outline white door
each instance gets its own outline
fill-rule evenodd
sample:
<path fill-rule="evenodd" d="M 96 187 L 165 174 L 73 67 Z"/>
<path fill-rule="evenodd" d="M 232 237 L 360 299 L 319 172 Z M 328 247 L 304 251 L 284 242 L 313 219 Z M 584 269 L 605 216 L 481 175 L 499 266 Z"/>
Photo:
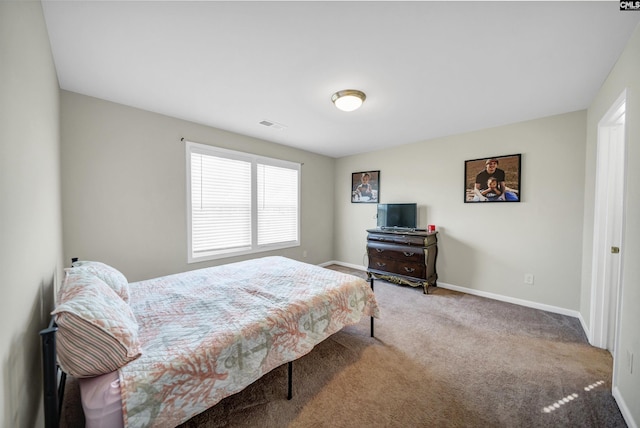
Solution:
<path fill-rule="evenodd" d="M 624 207 L 625 135 L 625 122 L 626 90 L 600 121 L 598 132 L 595 208 L 594 213 L 594 243 L 592 265 L 590 339 L 591 345 L 608 349 L 616 360 L 616 331 L 619 314 L 619 303 L 621 268 L 622 236 Z"/>

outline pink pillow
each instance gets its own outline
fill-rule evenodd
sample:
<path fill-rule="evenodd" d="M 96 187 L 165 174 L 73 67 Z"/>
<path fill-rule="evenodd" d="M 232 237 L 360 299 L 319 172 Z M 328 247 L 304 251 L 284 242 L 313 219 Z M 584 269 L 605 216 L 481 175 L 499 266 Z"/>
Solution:
<path fill-rule="evenodd" d="M 81 393 L 81 398 L 85 419 L 85 428 L 118 428 L 123 427 L 123 416 L 120 383 L 118 371 L 91 378 L 83 378 L 78 380 Z"/>

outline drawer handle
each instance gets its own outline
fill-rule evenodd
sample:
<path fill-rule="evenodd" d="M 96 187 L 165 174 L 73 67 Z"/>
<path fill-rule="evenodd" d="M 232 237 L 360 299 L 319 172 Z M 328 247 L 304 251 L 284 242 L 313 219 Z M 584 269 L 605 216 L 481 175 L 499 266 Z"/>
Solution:
<path fill-rule="evenodd" d="M 415 268 L 404 267 L 405 271 L 409 273 L 411 273 L 415 271 Z"/>
<path fill-rule="evenodd" d="M 403 252 L 404 255 L 408 257 L 410 257 L 414 255 L 416 253 Z"/>
<path fill-rule="evenodd" d="M 379 254 L 380 253 L 384 252 L 384 249 L 376 248 L 376 250 Z"/>
<path fill-rule="evenodd" d="M 384 263 L 376 262 L 376 263 L 378 267 L 382 267 L 386 266 L 386 263 Z"/>

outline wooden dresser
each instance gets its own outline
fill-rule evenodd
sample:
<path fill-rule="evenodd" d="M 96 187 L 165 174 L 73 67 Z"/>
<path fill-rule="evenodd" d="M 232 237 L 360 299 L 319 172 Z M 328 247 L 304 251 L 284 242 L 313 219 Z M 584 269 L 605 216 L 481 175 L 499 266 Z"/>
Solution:
<path fill-rule="evenodd" d="M 426 295 L 429 286 L 437 286 L 436 260 L 438 251 L 437 242 L 437 232 L 432 232 L 395 229 L 369 229 L 367 240 L 368 268 L 367 273 L 370 279 L 375 278 L 383 279 L 398 284 L 405 284 L 415 287 L 422 286 Z"/>

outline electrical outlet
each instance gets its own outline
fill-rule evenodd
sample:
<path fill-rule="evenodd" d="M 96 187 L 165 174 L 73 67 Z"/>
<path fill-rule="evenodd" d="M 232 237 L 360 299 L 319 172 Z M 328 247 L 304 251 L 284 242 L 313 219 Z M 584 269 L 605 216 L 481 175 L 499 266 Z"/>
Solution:
<path fill-rule="evenodd" d="M 307 254 L 307 250 L 303 250 L 302 254 L 303 258 L 307 258 L 308 252 Z"/>
<path fill-rule="evenodd" d="M 634 354 L 629 350 L 627 350 L 627 358 L 628 362 L 629 374 L 633 374 L 633 358 Z"/>
<path fill-rule="evenodd" d="M 524 283 L 528 285 L 533 285 L 534 283 L 534 275 L 530 273 L 525 273 L 524 278 Z"/>

